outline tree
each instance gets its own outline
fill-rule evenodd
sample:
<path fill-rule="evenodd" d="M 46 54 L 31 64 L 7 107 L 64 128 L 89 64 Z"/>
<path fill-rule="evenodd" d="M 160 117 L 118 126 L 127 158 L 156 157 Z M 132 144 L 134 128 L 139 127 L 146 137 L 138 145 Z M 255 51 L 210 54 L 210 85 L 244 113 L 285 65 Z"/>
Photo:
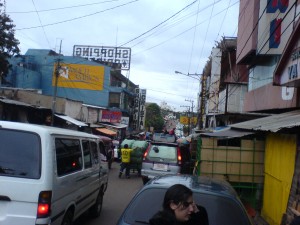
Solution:
<path fill-rule="evenodd" d="M 146 111 L 145 124 L 147 128 L 153 127 L 155 131 L 156 130 L 162 130 L 164 125 L 164 120 L 161 114 L 161 111 L 159 106 L 155 103 L 151 103 L 147 106 L 146 107 Z"/>
<path fill-rule="evenodd" d="M 174 111 L 172 110 L 171 106 L 168 105 L 166 101 L 162 101 L 160 105 L 161 113 L 163 118 L 165 118 L 165 116 L 167 116 Z"/>
<path fill-rule="evenodd" d="M 15 38 L 15 32 L 14 28 L 15 26 L 9 16 L 5 14 L 4 9 L 3 3 L 0 3 L 0 78 L 3 83 L 4 79 L 7 75 L 11 66 L 9 62 L 8 63 L 8 59 L 20 53 L 20 50 L 18 46 L 19 45 L 19 41 Z"/>

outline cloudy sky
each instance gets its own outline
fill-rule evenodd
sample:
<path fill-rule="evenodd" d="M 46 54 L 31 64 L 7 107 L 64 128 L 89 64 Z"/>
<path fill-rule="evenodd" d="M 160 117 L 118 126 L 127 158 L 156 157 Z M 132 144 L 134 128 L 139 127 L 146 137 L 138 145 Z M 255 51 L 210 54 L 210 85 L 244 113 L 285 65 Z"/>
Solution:
<path fill-rule="evenodd" d="M 192 76 L 193 78 L 180 74 L 175 74 L 175 70 L 185 74 L 201 74 L 213 47 L 224 37 L 235 37 L 237 33 L 239 6 L 239 0 L 84 0 L 6 0 L 6 12 L 11 18 L 16 26 L 16 37 L 20 42 L 20 47 L 23 55 L 29 48 L 42 49 L 51 49 L 59 52 L 60 43 L 62 43 L 62 54 L 70 57 L 73 53 L 73 45 L 120 46 L 131 48 L 131 61 L 130 70 L 121 72 L 141 88 L 147 89 L 146 102 L 154 102 L 160 105 L 163 101 L 177 111 L 187 111 L 186 106 L 194 107 L 193 111 L 196 111 L 197 97 L 199 90 L 199 75 Z"/>

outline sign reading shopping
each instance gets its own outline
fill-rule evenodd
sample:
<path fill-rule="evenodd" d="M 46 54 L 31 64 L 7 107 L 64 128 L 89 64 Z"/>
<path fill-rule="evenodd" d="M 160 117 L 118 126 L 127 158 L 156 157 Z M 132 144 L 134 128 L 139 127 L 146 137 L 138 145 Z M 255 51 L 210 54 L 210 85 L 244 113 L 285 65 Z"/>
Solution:
<path fill-rule="evenodd" d="M 86 58 L 90 60 L 94 60 L 105 63 L 109 63 L 118 65 L 117 67 L 122 70 L 129 70 L 130 68 L 131 54 L 131 48 L 119 47 L 96 46 L 83 45 L 74 45 L 73 50 L 73 56 L 76 56 Z"/>

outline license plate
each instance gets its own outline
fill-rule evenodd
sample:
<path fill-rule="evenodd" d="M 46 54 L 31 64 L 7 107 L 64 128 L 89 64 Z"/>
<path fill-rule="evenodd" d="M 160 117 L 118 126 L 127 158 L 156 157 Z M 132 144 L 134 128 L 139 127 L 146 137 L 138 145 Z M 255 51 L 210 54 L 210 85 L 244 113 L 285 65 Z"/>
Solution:
<path fill-rule="evenodd" d="M 162 164 L 154 164 L 153 169 L 156 170 L 167 171 L 168 169 L 168 165 Z"/>

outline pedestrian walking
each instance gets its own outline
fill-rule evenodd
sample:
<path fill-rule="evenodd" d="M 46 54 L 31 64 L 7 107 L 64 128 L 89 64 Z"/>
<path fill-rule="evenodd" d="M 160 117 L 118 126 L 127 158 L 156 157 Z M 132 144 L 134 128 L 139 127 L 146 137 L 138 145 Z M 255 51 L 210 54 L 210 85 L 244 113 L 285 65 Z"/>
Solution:
<path fill-rule="evenodd" d="M 175 184 L 168 189 L 164 197 L 163 206 L 163 210 L 156 213 L 149 221 L 150 225 L 173 225 L 177 224 L 188 225 L 208 225 L 208 217 L 206 209 L 204 207 L 196 205 L 193 199 L 193 194 L 191 190 L 187 187 L 181 184 Z"/>
<path fill-rule="evenodd" d="M 126 144 L 125 143 L 124 148 L 121 149 L 121 163 L 120 167 L 121 166 L 119 174 L 119 178 L 121 178 L 122 175 L 125 168 L 125 172 L 126 178 L 130 178 L 130 155 L 132 151 L 133 150 L 128 147 L 128 144 Z"/>

